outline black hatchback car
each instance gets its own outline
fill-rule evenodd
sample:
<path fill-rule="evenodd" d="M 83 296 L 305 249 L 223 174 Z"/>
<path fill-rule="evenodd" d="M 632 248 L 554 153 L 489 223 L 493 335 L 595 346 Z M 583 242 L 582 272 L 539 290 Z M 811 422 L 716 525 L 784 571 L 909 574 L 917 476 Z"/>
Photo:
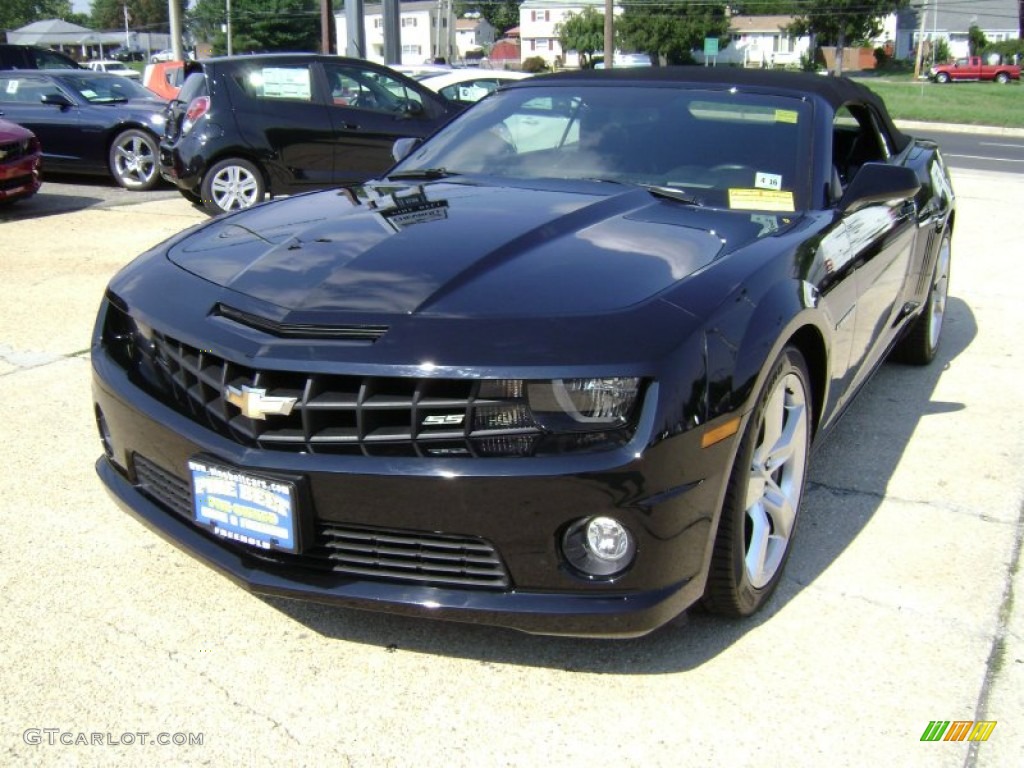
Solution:
<path fill-rule="evenodd" d="M 246 208 L 270 196 L 363 181 L 392 165 L 391 148 L 396 139 L 426 137 L 460 108 L 396 71 L 363 60 L 312 54 L 272 54 L 268 55 L 217 58 L 186 64 L 186 80 L 176 100 L 168 105 L 165 133 L 160 149 L 161 173 L 188 198 L 213 213 Z"/>

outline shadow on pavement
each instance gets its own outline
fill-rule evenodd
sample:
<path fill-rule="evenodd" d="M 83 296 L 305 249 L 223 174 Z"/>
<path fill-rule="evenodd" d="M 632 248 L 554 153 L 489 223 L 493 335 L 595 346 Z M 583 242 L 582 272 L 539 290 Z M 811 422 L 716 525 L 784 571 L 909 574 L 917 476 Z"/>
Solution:
<path fill-rule="evenodd" d="M 693 609 L 645 638 L 615 641 L 532 636 L 492 627 L 415 619 L 267 597 L 264 601 L 322 636 L 380 646 L 385 651 L 399 650 L 472 659 L 485 663 L 525 665 L 592 673 L 653 675 L 687 671 L 706 663 L 776 614 L 836 560 L 869 523 L 885 497 L 886 487 L 921 418 L 963 409 L 964 404 L 936 402 L 931 397 L 945 368 L 970 345 L 978 332 L 974 316 L 966 302 L 952 297 L 948 303 L 942 342 L 937 358 L 926 368 L 887 363 L 876 372 L 842 420 L 814 456 L 794 548 L 778 591 L 762 612 L 745 620 L 724 619 Z M 856 477 L 856 489 L 839 485 L 853 473 Z M 886 425 L 880 436 L 878 424 Z"/>

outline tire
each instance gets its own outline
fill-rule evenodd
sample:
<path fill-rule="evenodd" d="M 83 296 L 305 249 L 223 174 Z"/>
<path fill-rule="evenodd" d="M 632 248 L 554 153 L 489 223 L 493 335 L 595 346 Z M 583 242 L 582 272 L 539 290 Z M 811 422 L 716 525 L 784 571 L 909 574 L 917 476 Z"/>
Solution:
<path fill-rule="evenodd" d="M 120 186 L 132 191 L 150 190 L 160 182 L 158 162 L 158 147 L 156 138 L 147 132 L 139 129 L 129 129 L 117 135 L 111 145 L 108 156 L 108 163 L 111 174 Z"/>
<path fill-rule="evenodd" d="M 935 358 L 941 339 L 941 333 L 946 310 L 951 260 L 951 237 L 948 231 L 943 233 L 931 278 L 928 297 L 922 313 L 914 320 L 903 338 L 895 348 L 893 358 L 898 361 L 916 365 L 927 365 Z"/>
<path fill-rule="evenodd" d="M 206 210 L 215 215 L 230 211 L 247 208 L 260 202 L 264 199 L 266 191 L 264 176 L 258 167 L 250 161 L 239 158 L 228 158 L 218 162 L 211 167 L 204 176 L 201 186 L 202 203 Z"/>
<path fill-rule="evenodd" d="M 811 436 L 812 396 L 806 362 L 798 349 L 787 345 L 772 364 L 742 438 L 729 479 L 715 543 L 703 604 L 710 612 L 730 616 L 748 616 L 761 608 L 777 586 L 790 551 L 806 477 Z"/>
<path fill-rule="evenodd" d="M 1004 72 L 1001 72 L 996 74 L 995 81 L 999 84 L 1007 84 L 1010 79 L 1008 74 Z"/>
<path fill-rule="evenodd" d="M 950 82 L 950 78 L 949 73 L 941 72 L 936 75 L 936 82 L 942 84 Z"/>

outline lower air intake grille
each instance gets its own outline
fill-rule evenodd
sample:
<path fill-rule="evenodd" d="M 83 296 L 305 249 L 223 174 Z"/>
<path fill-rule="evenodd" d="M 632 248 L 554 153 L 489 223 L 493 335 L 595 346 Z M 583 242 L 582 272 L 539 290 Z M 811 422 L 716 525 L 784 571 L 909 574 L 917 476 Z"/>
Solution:
<path fill-rule="evenodd" d="M 314 545 L 300 555 L 249 549 L 224 540 L 224 545 L 263 561 L 269 561 L 283 566 L 330 572 L 363 578 L 404 581 L 428 585 L 506 589 L 510 586 L 510 578 L 493 544 L 477 537 L 317 522 Z M 183 518 L 192 520 L 192 504 L 190 483 L 136 454 L 133 461 L 137 488 L 148 497 Z"/>

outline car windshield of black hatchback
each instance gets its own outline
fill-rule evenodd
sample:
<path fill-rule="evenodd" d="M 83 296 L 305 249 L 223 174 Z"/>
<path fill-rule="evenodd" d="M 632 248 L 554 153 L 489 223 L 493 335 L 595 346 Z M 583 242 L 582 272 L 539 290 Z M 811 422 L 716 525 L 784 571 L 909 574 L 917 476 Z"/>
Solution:
<path fill-rule="evenodd" d="M 140 85 L 126 78 L 114 76 L 89 78 L 85 77 L 69 78 L 66 84 L 73 89 L 82 98 L 93 104 L 103 104 L 120 103 L 133 99 L 154 99 L 155 95 Z"/>
<path fill-rule="evenodd" d="M 418 170 L 441 174 L 476 174 L 513 179 L 563 179 L 596 180 L 679 190 L 702 204 L 737 210 L 794 211 L 807 207 L 810 187 L 809 160 L 811 105 L 795 98 L 723 90 L 631 85 L 603 86 L 568 84 L 509 89 L 492 95 L 451 123 L 397 166 L 393 173 L 408 175 Z"/>

